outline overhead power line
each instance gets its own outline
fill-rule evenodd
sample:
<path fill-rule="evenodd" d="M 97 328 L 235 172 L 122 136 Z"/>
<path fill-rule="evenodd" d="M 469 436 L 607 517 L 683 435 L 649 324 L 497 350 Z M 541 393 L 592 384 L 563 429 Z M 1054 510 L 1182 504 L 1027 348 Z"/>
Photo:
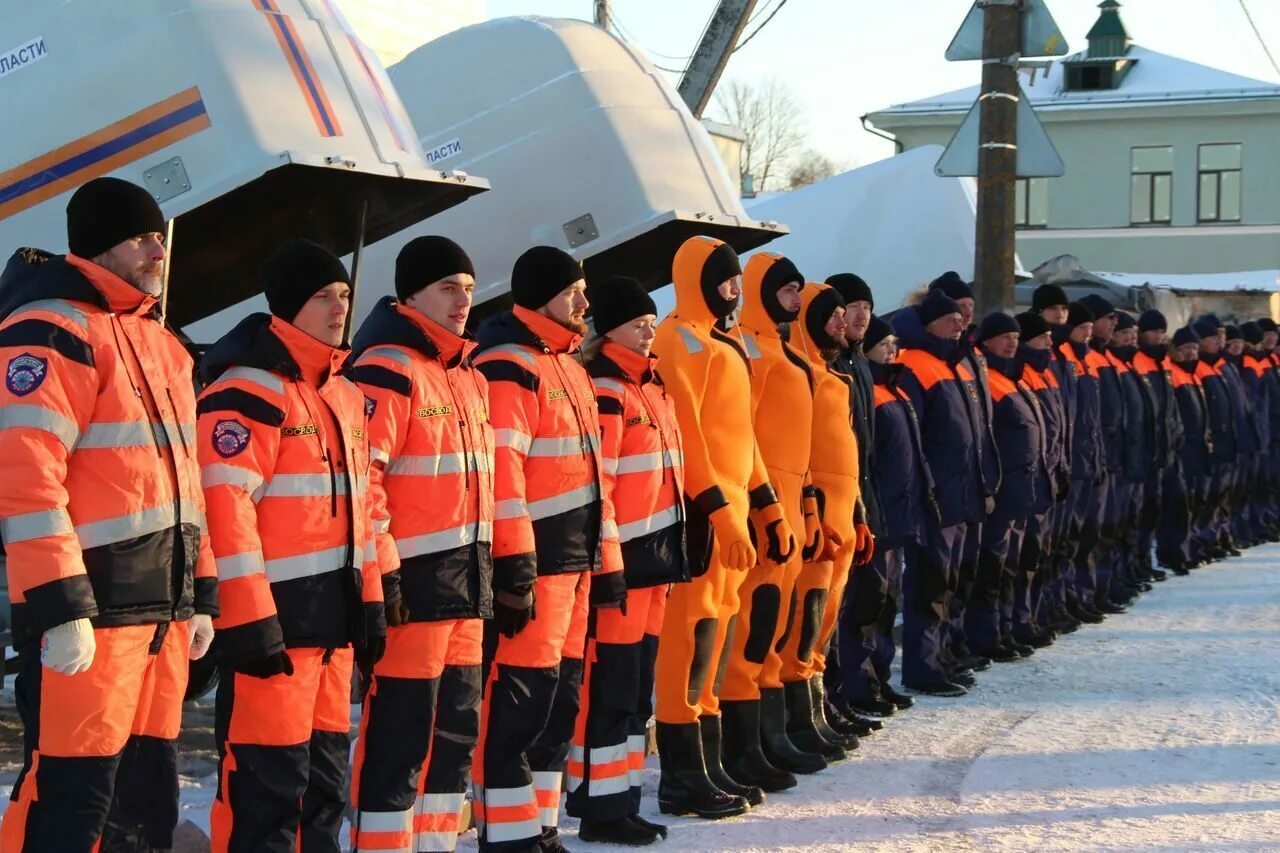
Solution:
<path fill-rule="evenodd" d="M 1270 50 L 1247 6 L 1245 0 L 1239 0 L 1240 6 L 1251 28 L 1270 63 L 1277 74 L 1280 74 L 1280 65 Z"/>
<path fill-rule="evenodd" d="M 789 0 L 780 0 L 777 5 L 760 24 L 735 47 L 733 52 L 736 52 L 744 47 L 769 24 L 776 15 L 786 4 Z"/>
<path fill-rule="evenodd" d="M 609 22 L 613 24 L 615 28 L 626 40 L 642 50 L 645 54 L 674 62 L 687 62 L 690 56 L 678 56 L 664 53 L 651 49 L 636 38 L 633 31 L 622 22 L 614 11 L 610 10 L 608 17 Z M 682 73 L 683 69 L 676 69 L 662 68 L 675 73 Z"/>

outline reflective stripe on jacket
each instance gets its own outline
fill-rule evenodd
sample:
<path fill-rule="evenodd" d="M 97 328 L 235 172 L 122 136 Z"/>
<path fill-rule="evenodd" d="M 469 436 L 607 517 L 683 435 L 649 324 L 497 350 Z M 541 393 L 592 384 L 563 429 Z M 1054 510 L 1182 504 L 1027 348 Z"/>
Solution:
<path fill-rule="evenodd" d="M 0 281 L 0 364 L 6 372 L 0 400 L 0 533 L 5 547 L 15 646 L 37 638 L 47 629 L 77 618 L 92 618 L 98 627 L 159 623 L 217 611 L 217 594 L 195 452 L 195 397 L 191 357 L 159 320 L 156 301 L 100 266 L 72 255 L 57 257 L 28 248 L 13 255 Z"/>

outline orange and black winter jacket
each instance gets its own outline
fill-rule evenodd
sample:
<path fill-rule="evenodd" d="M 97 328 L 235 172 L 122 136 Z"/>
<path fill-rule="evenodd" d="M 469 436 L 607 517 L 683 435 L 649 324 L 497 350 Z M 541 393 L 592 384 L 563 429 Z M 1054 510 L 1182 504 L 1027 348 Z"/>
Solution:
<path fill-rule="evenodd" d="M 511 311 L 489 319 L 480 327 L 476 367 L 487 380 L 495 442 L 494 590 L 524 597 L 538 576 L 593 572 L 591 599 L 595 605 L 615 604 L 626 598 L 614 511 L 604 487 L 599 420 L 591 378 L 575 356 L 581 337 L 551 319 L 518 306 Z"/>
<path fill-rule="evenodd" d="M 494 478 L 494 433 L 489 421 L 488 383 L 470 361 L 474 343 L 450 332 L 428 318 L 387 298 L 375 307 L 354 338 L 352 376 L 365 395 L 371 458 L 370 497 L 387 602 L 399 596 L 408 607 L 411 622 L 492 617 Z"/>
<path fill-rule="evenodd" d="M 728 506 L 746 529 L 748 512 L 778 502 L 752 430 L 750 357 L 738 338 L 717 328 L 717 318 L 708 305 L 703 291 L 713 292 L 718 284 L 714 254 L 733 252 L 723 241 L 704 237 L 688 240 L 676 254 L 673 264 L 675 309 L 658 327 L 653 350 L 659 359 L 665 386 L 674 404 L 684 446 L 685 490 L 690 499 L 685 527 L 695 576 L 705 572 L 708 564 L 694 555 L 708 554 L 712 536 L 708 516 Z"/>
<path fill-rule="evenodd" d="M 253 313 L 217 342 L 201 362 L 201 376 L 209 384 L 199 399 L 198 446 L 223 610 L 217 624 L 220 654 L 229 661 L 251 660 L 290 647 L 339 648 L 385 634 L 380 570 L 367 499 L 369 457 L 363 394 L 338 372 L 347 356 L 276 317 Z"/>
<path fill-rule="evenodd" d="M 681 439 L 672 403 L 655 371 L 656 358 L 642 356 L 608 340 L 587 366 L 594 384 L 601 426 L 602 448 L 605 475 L 616 517 L 627 589 L 639 589 L 691 580 L 691 574 L 684 541 L 683 470 Z"/>
<path fill-rule="evenodd" d="M 0 279 L 0 362 L 6 373 L 0 400 L 0 528 L 6 553 L 15 646 L 37 639 L 47 629 L 78 618 L 92 618 L 97 627 L 158 623 L 217 613 L 217 595 L 195 450 L 195 393 L 190 356 L 158 319 L 157 302 L 101 267 L 83 259 L 24 249 L 13 255 Z"/>

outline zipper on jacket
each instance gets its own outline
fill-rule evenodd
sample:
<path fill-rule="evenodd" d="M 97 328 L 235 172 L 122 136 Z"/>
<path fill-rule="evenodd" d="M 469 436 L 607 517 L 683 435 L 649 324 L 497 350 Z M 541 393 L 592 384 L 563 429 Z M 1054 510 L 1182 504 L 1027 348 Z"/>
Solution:
<path fill-rule="evenodd" d="M 153 444 L 158 458 L 163 458 L 160 439 L 155 427 L 151 412 L 147 411 L 147 406 L 140 387 L 135 379 L 121 342 L 116 315 L 112 314 L 109 319 L 120 360 L 135 395 L 141 402 L 147 424 L 153 439 Z M 129 345 L 129 349 L 138 364 L 142 363 L 132 343 L 126 334 L 125 338 Z M 153 398 L 154 415 L 159 417 L 159 410 Z M 176 465 L 174 475 L 176 491 L 177 483 Z"/>
<path fill-rule="evenodd" d="M 191 457 L 191 449 L 187 443 L 185 438 L 185 434 L 182 429 L 182 424 L 177 422 L 178 408 L 170 388 L 166 387 L 165 391 L 174 414 L 176 428 L 179 436 L 180 442 L 187 457 Z"/>

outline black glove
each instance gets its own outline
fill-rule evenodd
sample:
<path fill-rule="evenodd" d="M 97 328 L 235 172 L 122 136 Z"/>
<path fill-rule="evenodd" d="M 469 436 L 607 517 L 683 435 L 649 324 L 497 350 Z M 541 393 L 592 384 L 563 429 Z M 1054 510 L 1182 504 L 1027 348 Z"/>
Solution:
<path fill-rule="evenodd" d="M 535 597 L 533 589 L 529 588 L 524 594 L 501 591 L 495 591 L 493 606 L 493 620 L 498 631 L 509 639 L 513 638 L 523 631 L 536 615 L 535 608 Z"/>
<path fill-rule="evenodd" d="M 589 602 L 591 607 L 597 609 L 620 608 L 625 615 L 627 591 L 624 574 L 620 571 L 601 574 L 594 574 L 591 579 Z"/>
<path fill-rule="evenodd" d="M 409 623 L 411 616 L 408 606 L 401 595 L 397 594 L 395 597 L 384 601 L 385 616 L 388 627 L 398 627 Z"/>
<path fill-rule="evenodd" d="M 387 647 L 387 640 L 385 636 L 376 635 L 367 639 L 354 649 L 355 662 L 360 675 L 360 695 L 362 699 L 366 696 L 373 683 L 374 677 L 374 668 L 384 655 Z"/>
<path fill-rule="evenodd" d="M 279 675 L 291 676 L 295 671 L 291 659 L 285 651 L 280 651 L 265 657 L 239 663 L 235 665 L 235 671 L 256 678 L 267 679 Z"/>

